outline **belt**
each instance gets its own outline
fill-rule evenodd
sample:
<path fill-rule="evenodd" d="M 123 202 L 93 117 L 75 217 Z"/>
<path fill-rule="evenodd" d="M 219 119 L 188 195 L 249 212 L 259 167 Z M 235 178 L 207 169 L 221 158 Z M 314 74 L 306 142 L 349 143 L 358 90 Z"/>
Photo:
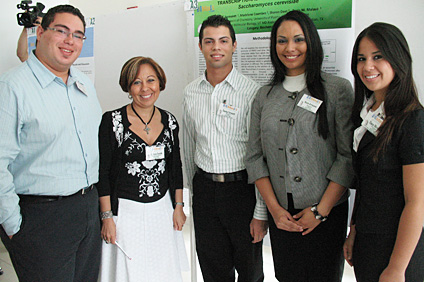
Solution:
<path fill-rule="evenodd" d="M 197 167 L 197 173 L 202 175 L 207 178 L 215 182 L 222 182 L 220 183 L 228 182 L 232 182 L 236 181 L 247 180 L 247 171 L 243 170 L 231 173 L 222 173 L 224 174 L 210 173 L 206 172 L 201 169 Z"/>
<path fill-rule="evenodd" d="M 78 195 L 84 195 L 90 192 L 95 186 L 94 184 L 93 184 L 89 186 L 85 188 L 84 188 L 73 194 L 65 196 L 60 196 L 30 195 L 26 195 L 22 194 L 18 195 L 21 203 L 37 203 L 50 202 L 57 201 L 68 198 Z"/>

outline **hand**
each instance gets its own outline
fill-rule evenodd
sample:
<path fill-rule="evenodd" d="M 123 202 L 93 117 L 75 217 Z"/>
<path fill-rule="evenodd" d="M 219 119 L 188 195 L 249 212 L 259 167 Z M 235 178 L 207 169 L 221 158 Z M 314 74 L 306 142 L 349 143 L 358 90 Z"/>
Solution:
<path fill-rule="evenodd" d="M 275 223 L 278 229 L 280 229 L 291 232 L 302 232 L 303 230 L 302 225 L 301 227 L 298 223 L 291 215 L 288 211 L 281 207 L 280 207 L 276 210 L 275 210 L 271 213 L 273 217 Z"/>
<path fill-rule="evenodd" d="M 401 271 L 399 271 L 392 269 L 388 266 L 382 273 L 380 276 L 379 281 L 380 282 L 405 282 L 405 273 Z"/>
<path fill-rule="evenodd" d="M 250 233 L 253 239 L 252 243 L 256 243 L 260 242 L 264 238 L 267 233 L 268 225 L 268 221 L 262 220 L 260 220 L 253 218 L 250 224 Z"/>
<path fill-rule="evenodd" d="M 319 219 L 316 219 L 314 214 L 311 210 L 311 206 L 303 210 L 297 214 L 292 217 L 297 220 L 298 224 L 305 230 L 302 234 L 302 235 L 306 235 L 312 232 L 321 222 Z"/>
<path fill-rule="evenodd" d="M 181 231 L 186 220 L 186 216 L 181 205 L 176 205 L 173 215 L 173 225 L 175 230 Z"/>
<path fill-rule="evenodd" d="M 356 233 L 355 227 L 354 225 L 350 227 L 350 232 L 343 246 L 344 257 L 348 264 L 352 267 L 353 265 L 353 259 L 352 253 L 353 255 L 353 249 Z"/>
<path fill-rule="evenodd" d="M 101 237 L 106 243 L 110 243 L 115 244 L 116 236 L 116 226 L 113 220 L 113 218 L 107 218 L 102 220 L 102 224 Z"/>

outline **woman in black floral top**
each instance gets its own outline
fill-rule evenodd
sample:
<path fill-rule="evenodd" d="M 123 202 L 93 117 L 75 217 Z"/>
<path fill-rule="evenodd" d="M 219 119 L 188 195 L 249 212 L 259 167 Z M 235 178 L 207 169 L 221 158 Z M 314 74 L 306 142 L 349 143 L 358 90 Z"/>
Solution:
<path fill-rule="evenodd" d="M 178 135 L 179 128 L 175 117 L 170 113 L 155 106 L 160 92 L 165 89 L 166 77 L 161 67 L 152 58 L 136 57 L 126 62 L 121 71 L 120 84 L 123 91 L 128 92 L 132 103 L 104 114 L 99 131 L 100 165 L 100 180 L 98 185 L 102 223 L 102 239 L 104 240 L 100 281 L 181 281 L 181 271 L 188 264 L 185 252 L 181 231 L 186 219 L 183 209 L 183 184 Z"/>

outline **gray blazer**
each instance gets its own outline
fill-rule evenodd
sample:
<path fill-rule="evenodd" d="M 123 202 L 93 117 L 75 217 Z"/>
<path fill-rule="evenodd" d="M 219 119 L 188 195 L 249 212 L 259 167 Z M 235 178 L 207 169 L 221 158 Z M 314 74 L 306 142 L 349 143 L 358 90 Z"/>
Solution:
<path fill-rule="evenodd" d="M 348 80 L 327 74 L 322 72 L 326 94 L 327 115 L 329 128 L 329 134 L 326 140 L 319 136 L 317 128 L 318 120 L 317 115 L 297 106 L 303 95 L 309 93 L 307 89 L 293 93 L 286 91 L 280 83 L 269 92 L 271 86 L 265 86 L 260 89 L 252 105 L 249 139 L 245 161 L 250 184 L 263 177 L 270 177 L 274 192 L 281 206 L 287 209 L 287 192 L 292 193 L 295 209 L 303 209 L 315 203 L 319 202 L 331 180 L 345 187 L 350 187 L 353 177 L 351 154 L 353 125 L 350 120 L 351 110 L 354 98 L 351 84 Z M 344 202 L 348 196 L 347 191 L 337 204 Z"/>

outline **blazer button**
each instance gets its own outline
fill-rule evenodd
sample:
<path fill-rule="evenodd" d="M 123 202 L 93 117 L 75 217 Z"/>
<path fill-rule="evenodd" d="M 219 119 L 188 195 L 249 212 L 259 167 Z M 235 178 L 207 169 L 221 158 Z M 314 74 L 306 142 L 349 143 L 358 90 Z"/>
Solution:
<path fill-rule="evenodd" d="M 293 118 L 289 118 L 291 119 L 288 119 L 288 123 L 291 127 L 292 126 L 295 124 L 295 120 Z"/>
<path fill-rule="evenodd" d="M 298 149 L 296 148 L 292 148 L 291 150 L 290 148 L 290 153 L 295 154 L 299 153 L 298 152 Z"/>
<path fill-rule="evenodd" d="M 287 96 L 290 98 L 294 100 L 296 99 L 297 95 L 297 93 L 292 93 L 294 94 Z"/>
<path fill-rule="evenodd" d="M 302 178 L 298 176 L 296 176 L 295 178 L 294 176 L 294 181 L 297 182 L 301 182 Z"/>

